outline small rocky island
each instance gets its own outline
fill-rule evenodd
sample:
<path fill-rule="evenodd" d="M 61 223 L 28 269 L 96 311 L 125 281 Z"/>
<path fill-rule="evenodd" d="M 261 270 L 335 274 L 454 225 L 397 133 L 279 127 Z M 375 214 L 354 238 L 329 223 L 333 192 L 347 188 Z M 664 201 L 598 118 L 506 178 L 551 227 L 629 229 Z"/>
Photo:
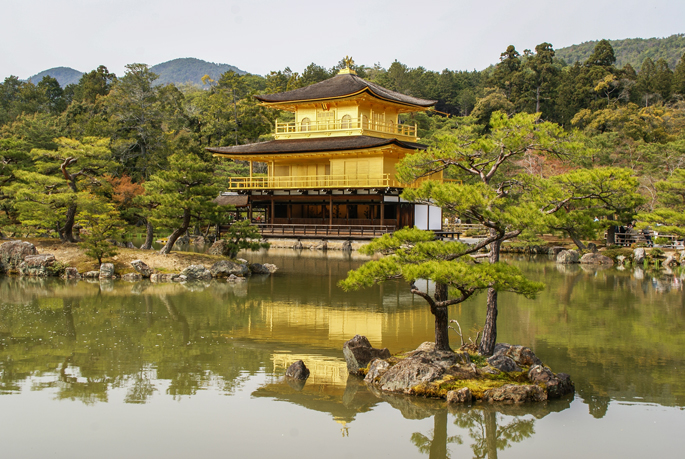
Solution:
<path fill-rule="evenodd" d="M 562 373 L 555 374 L 541 362 L 529 348 L 502 343 L 497 344 L 491 358 L 464 351 L 455 352 L 435 350 L 435 344 L 427 341 L 413 351 L 391 356 L 389 350 L 373 348 L 366 337 L 357 335 L 343 345 L 343 350 L 349 374 L 362 376 L 371 389 L 387 392 L 446 399 L 448 403 L 470 403 L 475 401 L 512 403 L 535 402 L 561 397 L 574 391 L 574 385 L 569 375 Z"/>

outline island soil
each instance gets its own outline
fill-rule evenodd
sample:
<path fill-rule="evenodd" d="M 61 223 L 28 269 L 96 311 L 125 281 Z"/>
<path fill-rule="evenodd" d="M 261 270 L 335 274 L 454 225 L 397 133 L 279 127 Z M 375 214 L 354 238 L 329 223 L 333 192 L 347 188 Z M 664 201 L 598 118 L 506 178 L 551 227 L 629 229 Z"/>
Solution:
<path fill-rule="evenodd" d="M 173 251 L 167 255 L 160 255 L 158 251 L 123 248 L 117 248 L 117 253 L 114 257 L 103 259 L 103 262 L 109 262 L 115 264 L 115 272 L 119 275 L 135 271 L 131 265 L 131 261 L 139 259 L 158 272 L 167 273 L 179 272 L 191 265 L 202 264 L 208 268 L 219 260 L 226 257 L 190 252 L 183 252 Z M 86 256 L 83 248 L 78 243 L 64 243 L 59 240 L 44 238 L 22 239 L 33 243 L 40 254 L 53 254 L 58 261 L 71 267 L 75 267 L 81 273 L 99 269 L 98 261 Z"/>

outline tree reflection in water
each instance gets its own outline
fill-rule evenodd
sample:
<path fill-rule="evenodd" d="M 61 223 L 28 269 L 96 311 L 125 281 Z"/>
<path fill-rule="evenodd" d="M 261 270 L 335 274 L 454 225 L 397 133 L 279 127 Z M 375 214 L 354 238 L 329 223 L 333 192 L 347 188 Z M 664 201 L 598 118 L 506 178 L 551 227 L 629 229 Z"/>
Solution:
<path fill-rule="evenodd" d="M 418 432 L 413 433 L 411 437 L 411 441 L 418 449 L 421 453 L 428 454 L 430 459 L 450 458 L 447 445 L 452 443 L 461 444 L 463 443 L 461 436 L 447 436 L 447 410 L 442 410 L 434 415 L 434 429 L 429 433 L 430 437 Z"/>
<path fill-rule="evenodd" d="M 498 451 L 506 449 L 517 443 L 531 437 L 535 434 L 534 426 L 536 419 L 540 419 L 553 412 L 562 411 L 570 406 L 570 399 L 536 404 L 510 405 L 496 405 L 480 404 L 472 407 L 464 406 L 449 406 L 448 408 L 438 409 L 434 412 L 434 428 L 427 434 L 416 432 L 412 434 L 411 440 L 421 453 L 428 455 L 430 459 L 445 459 L 450 457 L 449 444 L 464 444 L 463 434 L 449 436 L 447 430 L 449 412 L 455 416 L 454 424 L 464 431 L 468 432 L 474 459 L 479 459 L 483 458 L 494 459 L 498 458 Z"/>

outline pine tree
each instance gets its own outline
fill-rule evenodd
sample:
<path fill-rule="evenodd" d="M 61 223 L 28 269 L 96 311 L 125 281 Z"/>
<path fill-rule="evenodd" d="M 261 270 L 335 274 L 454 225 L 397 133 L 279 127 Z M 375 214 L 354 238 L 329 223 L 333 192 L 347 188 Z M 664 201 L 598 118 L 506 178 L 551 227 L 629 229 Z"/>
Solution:
<path fill-rule="evenodd" d="M 178 153 L 169 157 L 169 170 L 156 172 L 144 185 L 148 201 L 154 201 L 158 204 L 151 211 L 150 219 L 157 227 L 174 228 L 165 245 L 159 252 L 168 255 L 177 239 L 187 231 L 193 221 L 197 221 L 215 209 L 216 205 L 211 201 L 217 196 L 219 189 L 214 180 L 213 175 L 214 166 L 209 162 L 205 162 L 198 156 L 192 153 Z"/>

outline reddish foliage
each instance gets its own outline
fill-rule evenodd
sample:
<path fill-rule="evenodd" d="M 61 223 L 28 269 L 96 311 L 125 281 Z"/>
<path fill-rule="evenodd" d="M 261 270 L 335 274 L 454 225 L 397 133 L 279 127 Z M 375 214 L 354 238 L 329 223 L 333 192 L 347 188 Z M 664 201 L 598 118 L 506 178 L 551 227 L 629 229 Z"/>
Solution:
<path fill-rule="evenodd" d="M 112 199 L 118 206 L 126 208 L 133 206 L 133 201 L 135 197 L 143 194 L 145 190 L 141 184 L 132 182 L 130 176 L 125 175 L 120 178 L 109 176 L 105 179 L 112 185 L 113 193 Z"/>

